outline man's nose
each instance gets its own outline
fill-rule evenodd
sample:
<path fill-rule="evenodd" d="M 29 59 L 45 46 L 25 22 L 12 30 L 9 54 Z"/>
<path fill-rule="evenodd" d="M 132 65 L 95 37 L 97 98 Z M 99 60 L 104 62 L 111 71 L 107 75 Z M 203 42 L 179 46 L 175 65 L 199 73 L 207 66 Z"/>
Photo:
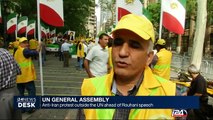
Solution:
<path fill-rule="evenodd" d="M 129 48 L 128 43 L 125 43 L 120 47 L 119 56 L 124 57 L 129 55 Z"/>

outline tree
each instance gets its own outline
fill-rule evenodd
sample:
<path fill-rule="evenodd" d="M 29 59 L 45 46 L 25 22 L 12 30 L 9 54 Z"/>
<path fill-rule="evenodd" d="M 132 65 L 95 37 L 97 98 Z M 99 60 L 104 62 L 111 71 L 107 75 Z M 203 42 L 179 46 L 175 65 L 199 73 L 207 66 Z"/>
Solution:
<path fill-rule="evenodd" d="M 197 0 L 197 6 L 198 4 L 197 12 L 196 29 L 194 40 L 193 47 L 193 51 L 191 59 L 191 63 L 196 65 L 197 68 L 200 69 L 202 58 L 203 50 L 203 46 L 205 34 L 206 29 L 207 13 L 206 4 L 207 6 L 207 0 Z"/>
<path fill-rule="evenodd" d="M 99 0 L 100 8 L 101 6 L 102 11 L 104 11 L 108 13 L 109 11 L 111 13 L 110 24 L 109 26 L 112 26 L 115 20 L 114 16 L 116 13 L 115 14 L 116 9 L 115 11 L 116 7 L 115 9 L 115 2 L 117 1 L 113 0 L 108 1 L 110 0 Z M 108 29 L 110 28 L 106 28 L 106 30 Z"/>

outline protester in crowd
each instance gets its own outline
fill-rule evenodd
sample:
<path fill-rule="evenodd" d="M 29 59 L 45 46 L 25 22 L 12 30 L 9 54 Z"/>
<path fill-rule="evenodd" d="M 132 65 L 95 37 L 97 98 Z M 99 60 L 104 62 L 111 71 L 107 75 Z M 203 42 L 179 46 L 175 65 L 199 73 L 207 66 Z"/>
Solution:
<path fill-rule="evenodd" d="M 127 15 L 122 17 L 115 28 L 112 33 L 114 39 L 112 49 L 113 66 L 113 70 L 111 73 L 104 76 L 86 79 L 84 79 L 81 89 L 81 95 L 84 96 L 168 96 L 175 96 L 175 84 L 170 81 L 164 79 L 153 74 L 149 66 L 152 60 L 153 56 L 153 44 L 155 39 L 154 30 L 152 23 L 144 16 L 140 16 L 132 14 Z M 172 109 L 84 109 L 78 112 L 77 119 L 120 119 L 124 120 L 131 119 L 133 120 L 138 119 L 172 119 Z"/>
<path fill-rule="evenodd" d="M 5 120 L 11 120 L 18 119 L 22 119 L 22 115 L 20 110 L 15 109 L 13 104 L 14 102 L 14 96 L 18 96 L 19 94 L 18 90 L 16 86 L 16 81 L 17 75 L 21 74 L 21 71 L 17 63 L 14 59 L 12 55 L 6 50 L 2 48 L 0 48 L 0 119 Z"/>
<path fill-rule="evenodd" d="M 69 63 L 70 55 L 69 53 L 70 47 L 73 45 L 67 42 L 69 41 L 66 39 L 65 40 L 61 47 L 61 52 L 63 53 L 64 61 L 64 62 L 63 66 L 65 67 L 69 67 Z"/>
<path fill-rule="evenodd" d="M 14 49 L 13 44 L 14 43 L 10 42 L 8 48 L 9 53 L 12 55 L 14 54 Z"/>
<path fill-rule="evenodd" d="M 208 103 L 207 85 L 207 83 L 203 76 L 202 76 L 197 68 L 194 64 L 191 64 L 188 68 L 188 72 L 190 75 L 192 79 L 192 81 L 189 88 L 187 92 L 182 95 L 193 96 L 199 96 L 200 108 L 198 109 L 193 109 L 188 112 L 188 119 L 189 119 L 205 120 L 206 119 L 206 115 L 205 113 L 207 109 Z"/>
<path fill-rule="evenodd" d="M 87 54 L 89 52 L 91 48 L 95 46 L 95 41 L 93 40 L 89 40 L 88 48 L 87 49 Z"/>
<path fill-rule="evenodd" d="M 16 38 L 16 39 L 13 43 L 14 51 L 13 56 L 18 48 L 19 44 L 19 39 L 21 38 L 17 37 Z"/>
<path fill-rule="evenodd" d="M 88 49 L 88 45 L 86 41 L 84 39 L 83 43 L 84 49 L 84 56 L 83 60 L 84 60 L 88 52 L 87 53 Z"/>
<path fill-rule="evenodd" d="M 157 50 L 156 56 L 155 54 L 153 61 L 152 62 L 152 63 L 154 67 L 152 70 L 154 74 L 155 74 L 168 80 L 170 80 L 170 71 L 172 56 L 172 52 L 167 50 L 166 49 L 166 41 L 163 39 L 159 39 L 156 44 L 155 47 Z"/>
<path fill-rule="evenodd" d="M 59 61 L 63 61 L 64 59 L 62 51 L 61 52 L 61 47 L 63 43 L 63 40 L 61 39 L 60 38 L 57 42 L 58 46 L 59 44 L 58 54 L 59 58 Z"/>
<path fill-rule="evenodd" d="M 35 51 L 36 51 L 36 50 L 38 46 L 38 41 L 37 40 L 32 38 L 32 39 L 29 40 L 29 46 L 30 50 Z M 37 56 L 34 56 L 31 58 L 37 60 Z"/>
<path fill-rule="evenodd" d="M 41 44 L 40 42 L 41 46 L 41 50 L 42 60 L 42 65 L 44 66 L 45 65 L 46 57 L 46 45 L 44 41 L 43 40 L 42 38 L 41 40 Z"/>
<path fill-rule="evenodd" d="M 79 69 L 76 70 L 83 70 L 83 62 L 85 55 L 84 49 L 85 50 L 84 48 L 85 46 L 83 42 L 85 40 L 80 40 L 77 47 L 77 54 L 79 66 Z"/>
<path fill-rule="evenodd" d="M 20 95 L 24 96 L 24 94 L 25 88 L 28 92 L 28 95 L 31 96 L 35 96 L 36 94 L 36 90 L 34 80 L 36 80 L 36 73 L 32 59 L 33 56 L 37 56 L 40 50 L 41 50 L 41 46 L 39 42 L 39 44 L 36 50 L 37 51 L 31 50 L 29 49 L 29 45 L 28 41 L 26 37 L 23 37 L 19 39 L 19 46 L 16 52 L 15 53 L 14 57 L 15 59 L 18 63 L 21 69 L 22 74 L 17 76 L 17 80 L 16 81 L 18 89 L 20 93 Z M 27 112 L 31 112 L 29 113 L 36 111 L 33 109 L 31 109 Z"/>
<path fill-rule="evenodd" d="M 88 53 L 84 61 L 84 66 L 88 75 L 88 77 L 89 77 L 92 78 L 90 77 L 101 76 L 107 74 L 108 68 L 108 57 L 109 57 L 108 53 L 108 49 L 106 49 L 106 48 L 108 41 L 109 37 L 106 33 L 102 33 L 99 37 L 98 45 L 95 46 L 91 48 L 91 49 Z"/>

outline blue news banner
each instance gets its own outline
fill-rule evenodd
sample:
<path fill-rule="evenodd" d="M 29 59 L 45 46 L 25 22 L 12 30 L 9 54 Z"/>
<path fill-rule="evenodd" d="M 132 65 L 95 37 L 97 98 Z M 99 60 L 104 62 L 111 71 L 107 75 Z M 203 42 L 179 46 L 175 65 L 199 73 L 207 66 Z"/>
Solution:
<path fill-rule="evenodd" d="M 84 96 L 34 96 L 36 97 L 28 96 L 15 96 L 14 99 L 14 105 L 16 109 L 27 109 L 31 108 L 40 109 L 71 109 L 92 108 L 97 108 L 101 109 L 106 108 L 114 108 L 118 109 L 129 108 L 152 109 L 165 108 L 179 109 L 198 108 L 199 108 L 199 97 L 193 96 L 136 96 Z"/>

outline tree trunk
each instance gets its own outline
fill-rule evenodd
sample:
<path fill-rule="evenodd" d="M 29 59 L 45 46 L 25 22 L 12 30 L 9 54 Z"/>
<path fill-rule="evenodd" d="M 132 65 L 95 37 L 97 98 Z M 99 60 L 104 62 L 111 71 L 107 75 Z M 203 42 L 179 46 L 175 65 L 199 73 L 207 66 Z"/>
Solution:
<path fill-rule="evenodd" d="M 191 60 L 191 64 L 193 64 L 199 69 L 200 69 L 201 63 L 202 62 L 203 48 L 204 40 L 206 28 L 207 11 L 206 9 L 207 1 L 208 0 L 197 0 L 197 6 L 198 4 L 197 12 L 196 29 L 194 41 L 193 46 L 193 48 Z"/>
<path fill-rule="evenodd" d="M 189 40 L 188 53 L 191 54 L 192 52 L 193 39 L 194 35 L 195 25 L 195 15 L 193 14 L 191 14 L 190 19 L 190 27 L 189 36 Z"/>

